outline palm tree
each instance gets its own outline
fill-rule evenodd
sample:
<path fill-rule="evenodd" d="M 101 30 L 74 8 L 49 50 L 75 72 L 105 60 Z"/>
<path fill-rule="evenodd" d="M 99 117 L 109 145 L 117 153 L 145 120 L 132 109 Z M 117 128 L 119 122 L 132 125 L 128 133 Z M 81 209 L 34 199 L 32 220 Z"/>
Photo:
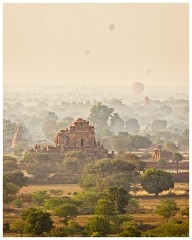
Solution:
<path fill-rule="evenodd" d="M 179 161 L 180 162 L 183 158 L 183 156 L 179 153 L 175 153 L 174 156 L 174 163 L 176 163 L 176 168 L 178 174 Z"/>
<path fill-rule="evenodd" d="M 158 163 L 161 167 L 162 171 L 167 163 L 168 163 L 166 158 L 160 158 L 158 162 Z"/>

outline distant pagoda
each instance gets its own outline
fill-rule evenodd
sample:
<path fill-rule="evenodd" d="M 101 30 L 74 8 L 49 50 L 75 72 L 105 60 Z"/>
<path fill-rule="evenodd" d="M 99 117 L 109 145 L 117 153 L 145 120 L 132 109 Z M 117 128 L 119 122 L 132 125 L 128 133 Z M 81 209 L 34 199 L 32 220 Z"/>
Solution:
<path fill-rule="evenodd" d="M 14 135 L 12 142 L 11 149 L 18 149 L 23 148 L 23 149 L 27 148 L 28 144 L 28 139 L 23 138 L 22 133 L 22 125 L 20 124 L 21 125 L 17 125 L 15 134 Z"/>

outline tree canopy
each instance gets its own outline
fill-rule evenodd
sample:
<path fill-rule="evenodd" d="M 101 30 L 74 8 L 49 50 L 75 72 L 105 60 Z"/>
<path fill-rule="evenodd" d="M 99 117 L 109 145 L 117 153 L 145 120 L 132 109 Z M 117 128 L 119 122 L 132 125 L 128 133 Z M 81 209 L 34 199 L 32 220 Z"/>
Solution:
<path fill-rule="evenodd" d="M 171 173 L 163 171 L 164 170 L 158 170 L 154 168 L 148 168 L 141 177 L 141 184 L 144 189 L 145 190 L 149 193 L 153 194 L 154 192 L 158 197 L 158 194 L 166 190 L 169 190 L 170 188 L 174 188 L 174 182 L 173 177 L 171 174 Z"/>

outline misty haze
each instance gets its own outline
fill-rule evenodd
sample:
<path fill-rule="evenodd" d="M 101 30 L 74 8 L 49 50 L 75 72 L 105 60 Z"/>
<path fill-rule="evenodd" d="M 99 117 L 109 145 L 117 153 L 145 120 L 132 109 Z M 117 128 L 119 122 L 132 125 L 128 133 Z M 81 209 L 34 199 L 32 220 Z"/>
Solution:
<path fill-rule="evenodd" d="M 4 24 L 4 34 L 3 137 L 3 173 L 4 189 L 3 193 L 4 209 L 3 229 L 5 237 L 189 237 L 189 55 L 189 4 L 127 4 L 4 4 L 3 10 Z"/>

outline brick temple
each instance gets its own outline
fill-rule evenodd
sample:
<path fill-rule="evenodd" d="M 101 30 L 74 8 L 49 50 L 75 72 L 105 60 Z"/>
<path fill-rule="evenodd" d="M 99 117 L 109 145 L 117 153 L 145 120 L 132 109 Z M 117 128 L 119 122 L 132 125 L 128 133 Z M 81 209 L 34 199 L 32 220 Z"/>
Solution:
<path fill-rule="evenodd" d="M 67 151 L 82 151 L 88 154 L 93 158 L 96 159 L 109 157 L 113 157 L 114 153 L 109 154 L 107 149 L 98 141 L 96 141 L 95 136 L 94 126 L 90 126 L 89 121 L 87 121 L 81 118 L 79 118 L 74 122 L 73 122 L 69 129 L 59 130 L 61 131 L 57 132 L 54 138 L 54 146 L 47 146 L 47 148 L 42 150 L 47 152 L 54 153 L 54 152 L 58 153 L 58 152 L 62 154 Z M 40 146 L 36 144 L 35 149 L 37 151 L 41 151 L 41 150 Z"/>

